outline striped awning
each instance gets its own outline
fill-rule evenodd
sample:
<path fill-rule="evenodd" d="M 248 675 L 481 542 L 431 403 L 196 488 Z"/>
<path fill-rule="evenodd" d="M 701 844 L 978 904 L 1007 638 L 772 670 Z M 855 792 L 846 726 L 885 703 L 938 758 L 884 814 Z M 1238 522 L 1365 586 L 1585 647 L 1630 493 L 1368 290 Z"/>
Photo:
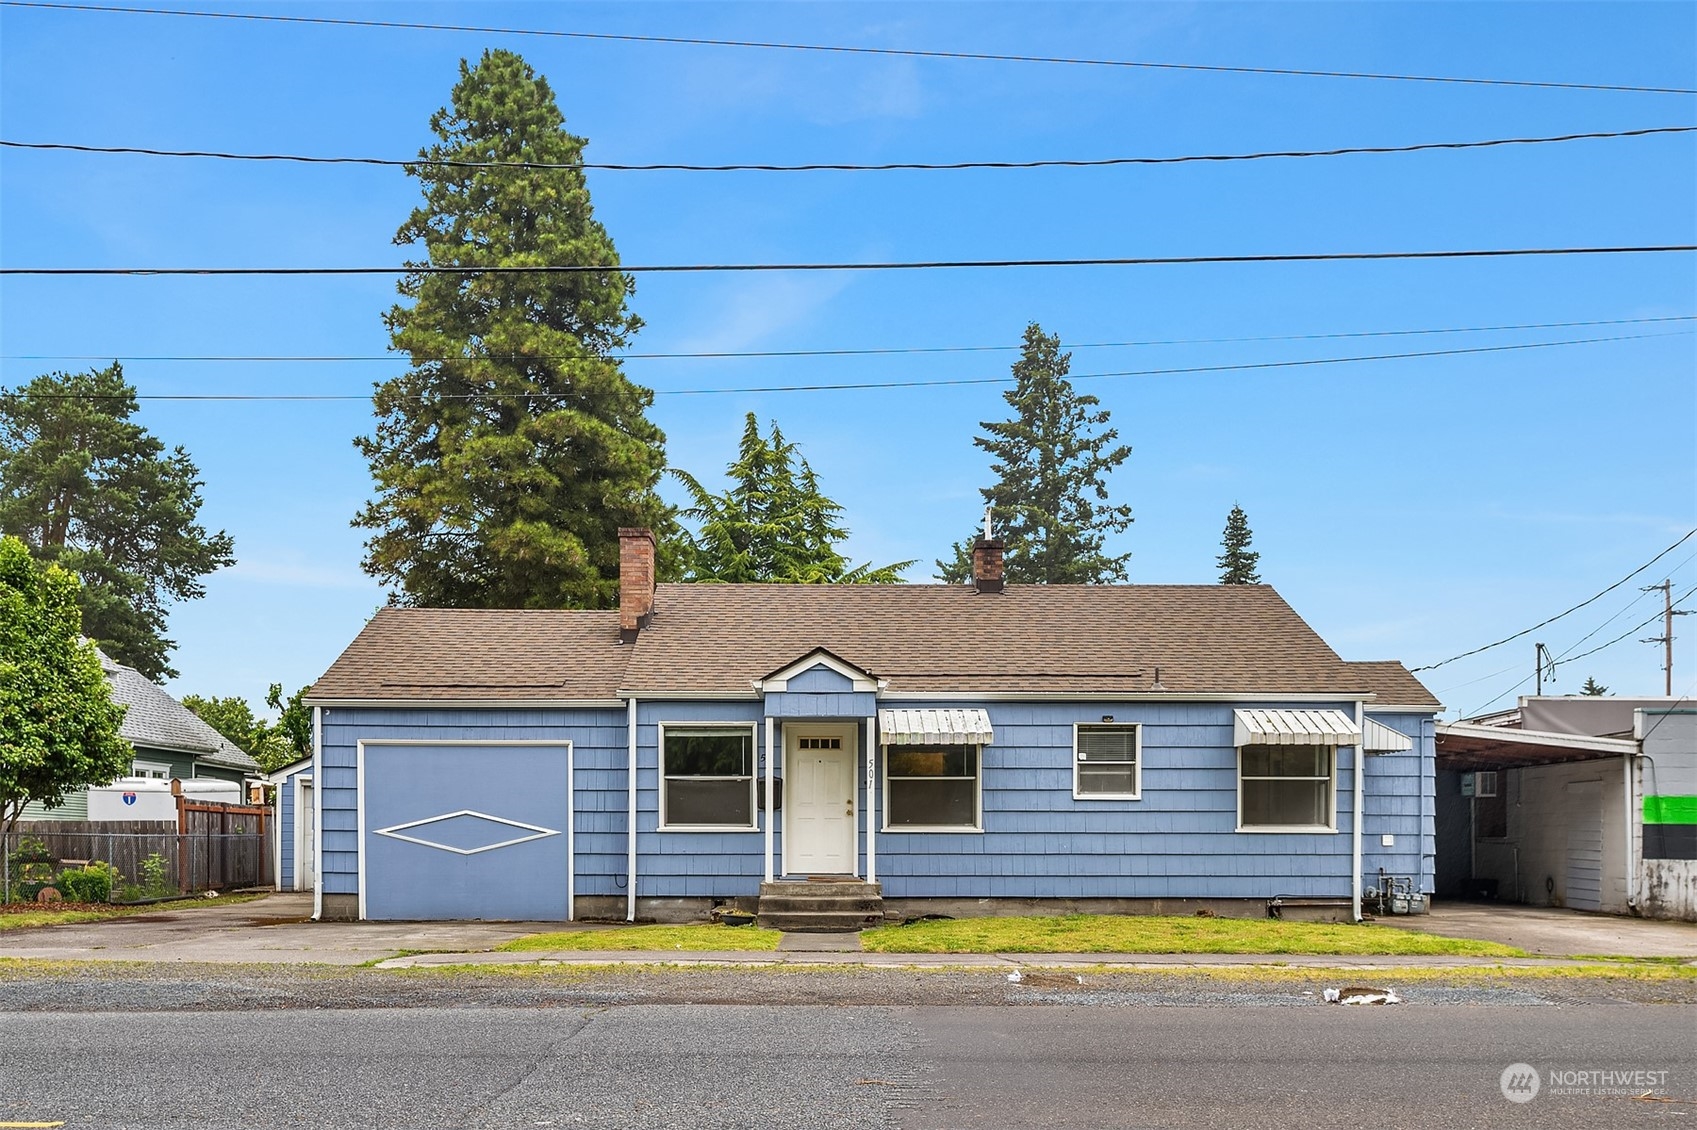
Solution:
<path fill-rule="evenodd" d="M 1358 746 L 1362 735 L 1351 716 L 1339 710 L 1271 709 L 1235 709 L 1234 714 L 1234 744 L 1238 746 L 1271 744 L 1278 745 Z"/>
<path fill-rule="evenodd" d="M 1414 745 L 1413 739 L 1389 727 L 1370 719 L 1365 719 L 1363 723 L 1363 748 L 1368 752 L 1404 752 L 1413 749 Z"/>
<path fill-rule="evenodd" d="M 991 743 L 993 734 L 986 710 L 973 708 L 943 709 L 883 709 L 878 712 L 879 745 L 931 745 L 944 744 L 981 745 Z"/>

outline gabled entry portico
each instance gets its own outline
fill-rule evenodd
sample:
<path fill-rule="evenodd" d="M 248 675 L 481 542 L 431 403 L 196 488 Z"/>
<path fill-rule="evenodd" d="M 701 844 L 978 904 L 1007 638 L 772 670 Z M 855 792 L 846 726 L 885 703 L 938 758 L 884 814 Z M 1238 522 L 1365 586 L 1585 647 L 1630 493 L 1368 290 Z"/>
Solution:
<path fill-rule="evenodd" d="M 876 695 L 883 684 L 874 676 L 820 647 L 754 682 L 754 689 L 764 697 L 766 742 L 767 756 L 761 789 L 773 818 L 766 820 L 766 879 L 859 875 L 864 854 L 864 876 L 868 883 L 876 879 Z M 773 840 L 780 828 L 782 837 L 781 851 Z"/>

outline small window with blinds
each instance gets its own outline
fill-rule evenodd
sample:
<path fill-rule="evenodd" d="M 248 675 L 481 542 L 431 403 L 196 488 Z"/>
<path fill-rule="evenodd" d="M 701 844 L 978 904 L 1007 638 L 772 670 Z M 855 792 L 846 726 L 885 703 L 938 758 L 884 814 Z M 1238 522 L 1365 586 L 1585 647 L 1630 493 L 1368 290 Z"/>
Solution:
<path fill-rule="evenodd" d="M 1140 727 L 1132 724 L 1079 724 L 1075 726 L 1074 757 L 1074 799 L 1140 799 Z"/>

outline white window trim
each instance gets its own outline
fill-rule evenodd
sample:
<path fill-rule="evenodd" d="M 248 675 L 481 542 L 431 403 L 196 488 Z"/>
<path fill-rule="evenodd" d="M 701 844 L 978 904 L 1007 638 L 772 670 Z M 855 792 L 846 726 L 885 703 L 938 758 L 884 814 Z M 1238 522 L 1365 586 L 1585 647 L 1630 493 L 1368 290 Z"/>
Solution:
<path fill-rule="evenodd" d="M 168 780 L 172 778 L 171 767 L 168 763 L 162 763 L 136 759 L 132 761 L 131 776 Z"/>
<path fill-rule="evenodd" d="M 1329 755 L 1330 773 L 1327 780 L 1329 825 L 1246 825 L 1243 821 L 1243 751 L 1246 746 L 1238 746 L 1236 750 L 1237 756 L 1237 832 L 1251 834 L 1338 834 L 1337 819 L 1337 790 L 1339 770 L 1338 747 L 1322 747 Z M 1282 778 L 1293 780 L 1321 780 L 1316 777 Z M 1254 778 L 1259 780 L 1280 778 Z"/>
<path fill-rule="evenodd" d="M 656 749 L 658 832 L 689 832 L 736 833 L 760 831 L 760 812 L 758 791 L 760 747 L 757 722 L 737 722 L 709 721 L 699 722 L 672 721 L 658 723 L 658 740 Z M 748 778 L 751 823 L 746 825 L 716 824 L 670 824 L 667 820 L 667 775 L 665 771 L 665 737 L 668 729 L 682 730 L 701 729 L 748 732 L 751 745 L 751 772 Z M 735 780 L 739 777 L 694 778 L 712 780 Z"/>
<path fill-rule="evenodd" d="M 984 830 L 983 805 L 984 745 L 970 744 L 963 746 L 975 751 L 974 801 L 975 823 L 968 825 L 904 825 L 891 823 L 889 751 L 907 748 L 925 748 L 942 747 L 943 743 L 916 743 L 912 745 L 892 745 L 880 747 L 882 790 L 881 832 L 899 834 L 911 833 L 930 834 L 982 834 Z M 952 777 L 934 779 L 960 780 L 965 778 Z"/>
<path fill-rule="evenodd" d="M 1073 795 L 1074 800 L 1090 801 L 1141 800 L 1141 780 L 1143 764 L 1142 747 L 1143 727 L 1141 723 L 1074 722 L 1073 727 L 1072 759 Z M 1082 729 L 1126 729 L 1133 729 L 1133 792 L 1127 793 L 1081 792 L 1079 785 L 1079 734 Z"/>

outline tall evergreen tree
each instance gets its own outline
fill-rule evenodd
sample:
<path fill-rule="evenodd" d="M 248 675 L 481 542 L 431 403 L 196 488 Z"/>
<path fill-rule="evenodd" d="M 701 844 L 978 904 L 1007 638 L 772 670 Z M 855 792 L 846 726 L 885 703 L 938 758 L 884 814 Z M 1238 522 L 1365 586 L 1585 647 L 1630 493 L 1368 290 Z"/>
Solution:
<path fill-rule="evenodd" d="M 663 433 L 644 416 L 653 394 L 627 379 L 614 355 L 642 325 L 627 307 L 635 283 L 621 271 L 613 242 L 594 215 L 582 169 L 490 167 L 423 163 L 410 167 L 425 197 L 394 237 L 399 245 L 423 244 L 425 259 L 412 265 L 465 270 L 407 275 L 398 286 L 404 300 L 386 315 L 393 349 L 410 355 L 411 369 L 375 388 L 376 434 L 355 441 L 370 464 L 378 495 L 353 521 L 372 532 L 364 569 L 397 590 L 394 599 L 411 604 L 468 607 L 598 607 L 615 600 L 620 526 L 670 530 L 670 515 L 654 490 L 664 466 Z M 493 49 L 472 66 L 463 61 L 450 103 L 430 120 L 437 141 L 419 153 L 424 161 L 576 165 L 587 142 L 567 131 L 550 86 L 516 54 Z M 482 267 L 598 267 L 584 272 L 491 274 Z"/>
<path fill-rule="evenodd" d="M 196 519 L 202 503 L 200 472 L 181 446 L 167 452 L 163 443 L 131 418 L 138 409 L 135 391 L 116 362 L 104 369 L 44 375 L 11 392 L 0 393 L 0 532 L 20 538 L 38 560 L 57 563 L 81 576 L 78 594 L 83 632 L 115 660 L 154 680 L 176 675 L 167 660 L 175 644 L 164 635 L 169 605 L 205 595 L 201 578 L 233 562 L 233 542 L 225 532 L 209 533 Z"/>
<path fill-rule="evenodd" d="M 1262 580 L 1256 570 L 1260 554 L 1250 548 L 1253 536 L 1244 511 L 1235 503 L 1228 516 L 1222 539 L 1223 552 L 1217 559 L 1221 584 L 1257 584 Z"/>
<path fill-rule="evenodd" d="M 1020 583 L 1103 583 L 1125 580 L 1129 554 L 1104 554 L 1106 535 L 1126 530 L 1133 520 L 1129 505 L 1109 505 L 1105 476 L 1125 462 L 1132 448 L 1114 442 L 1118 435 L 1095 396 L 1077 393 L 1067 378 L 1072 355 L 1060 351 L 1059 336 L 1046 334 L 1033 322 L 1025 329 L 1022 356 L 1012 369 L 1016 384 L 1004 397 L 1016 414 L 1004 422 L 980 422 L 985 433 L 973 442 L 991 454 L 996 483 L 980 492 L 993 509 L 996 531 L 1005 541 L 1005 580 Z M 954 546 L 952 559 L 935 562 L 940 576 L 953 583 L 971 578 L 971 538 Z"/>
<path fill-rule="evenodd" d="M 1580 694 L 1586 696 L 1605 696 L 1608 692 L 1608 686 L 1597 683 L 1593 677 L 1588 676 L 1580 690 Z"/>
<path fill-rule="evenodd" d="M 689 492 L 692 502 L 680 515 L 698 527 L 684 548 L 685 575 L 689 580 L 737 583 L 900 583 L 902 570 L 914 564 L 910 561 L 874 568 L 868 565 L 853 566 L 835 547 L 849 535 L 841 520 L 842 508 L 822 492 L 815 472 L 774 421 L 769 438 L 762 436 L 755 414 L 748 413 L 736 460 L 726 467 L 731 486 L 720 495 L 709 491 L 693 476 L 679 469 L 673 472 Z"/>

